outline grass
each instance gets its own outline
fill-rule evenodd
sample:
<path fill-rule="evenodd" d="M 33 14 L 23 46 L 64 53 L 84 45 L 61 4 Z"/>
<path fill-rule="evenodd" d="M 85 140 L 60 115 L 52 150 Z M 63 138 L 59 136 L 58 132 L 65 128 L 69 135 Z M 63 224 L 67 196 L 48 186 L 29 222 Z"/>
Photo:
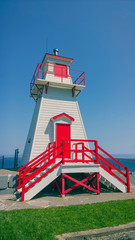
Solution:
<path fill-rule="evenodd" d="M 50 240 L 55 239 L 55 235 L 64 233 L 81 231 L 86 230 L 107 227 L 114 226 L 131 222 L 135 221 L 135 199 L 130 199 L 132 200 L 113 201 L 101 203 L 88 204 L 84 205 L 80 205 L 61 207 L 52 207 L 44 209 L 30 209 L 7 211 L 0 211 L 0 240 Z"/>

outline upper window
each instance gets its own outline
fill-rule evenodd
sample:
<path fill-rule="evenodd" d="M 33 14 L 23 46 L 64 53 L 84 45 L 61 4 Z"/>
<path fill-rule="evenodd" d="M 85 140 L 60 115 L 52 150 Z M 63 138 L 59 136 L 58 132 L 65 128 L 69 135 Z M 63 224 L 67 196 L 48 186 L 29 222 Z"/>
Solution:
<path fill-rule="evenodd" d="M 68 76 L 67 71 L 67 67 L 69 66 L 66 65 L 55 63 L 54 72 L 55 76 L 58 76 L 67 78 Z"/>

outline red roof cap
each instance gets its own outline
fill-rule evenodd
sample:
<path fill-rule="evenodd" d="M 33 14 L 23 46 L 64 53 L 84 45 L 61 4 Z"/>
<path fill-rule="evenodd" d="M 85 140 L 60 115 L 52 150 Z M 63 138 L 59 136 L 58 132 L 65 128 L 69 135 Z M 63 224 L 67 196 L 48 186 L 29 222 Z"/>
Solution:
<path fill-rule="evenodd" d="M 64 116 L 65 117 L 71 120 L 72 121 L 76 120 L 75 119 L 65 113 L 61 113 L 61 114 L 55 116 L 51 118 L 51 120 L 55 120 L 59 118 Z"/>
<path fill-rule="evenodd" d="M 73 62 L 73 59 L 71 58 L 64 57 L 62 56 L 54 55 L 46 53 L 42 61 L 42 63 L 43 63 L 46 57 L 49 56 L 55 58 L 61 59 Z"/>

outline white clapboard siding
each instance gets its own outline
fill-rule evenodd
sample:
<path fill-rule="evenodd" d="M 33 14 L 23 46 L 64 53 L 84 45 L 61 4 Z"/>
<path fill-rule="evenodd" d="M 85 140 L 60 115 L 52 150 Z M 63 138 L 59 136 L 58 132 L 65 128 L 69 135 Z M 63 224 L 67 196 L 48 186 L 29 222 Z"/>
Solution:
<path fill-rule="evenodd" d="M 71 139 L 87 139 L 82 119 L 78 104 L 76 97 L 72 97 L 72 90 L 70 89 L 65 89 L 49 87 L 48 90 L 47 94 L 45 93 L 45 89 L 44 89 L 42 97 L 38 101 L 36 105 L 31 124 L 26 143 L 22 160 L 22 165 L 29 161 L 47 149 L 47 146 L 49 142 L 51 142 L 55 141 L 54 136 L 54 132 L 55 130 L 53 121 L 50 121 L 51 118 L 56 115 L 63 113 L 63 112 L 69 115 L 75 119 L 75 120 L 71 125 Z M 31 143 L 27 143 L 29 139 L 31 139 Z"/>
<path fill-rule="evenodd" d="M 21 165 L 23 165 L 27 163 L 28 161 L 28 159 L 30 159 L 31 150 L 34 138 L 36 128 L 38 116 L 39 112 L 41 99 L 38 99 L 40 100 L 36 103 L 35 108 L 32 119 L 28 134 L 25 145 L 24 150 L 22 157 L 22 161 Z"/>

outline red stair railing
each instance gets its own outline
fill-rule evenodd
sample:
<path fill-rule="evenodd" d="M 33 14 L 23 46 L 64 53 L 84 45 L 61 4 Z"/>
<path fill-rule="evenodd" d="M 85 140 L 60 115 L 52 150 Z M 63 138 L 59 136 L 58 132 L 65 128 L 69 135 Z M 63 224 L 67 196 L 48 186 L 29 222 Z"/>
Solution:
<path fill-rule="evenodd" d="M 49 144 L 49 148 L 45 151 L 43 152 L 32 160 L 30 161 L 26 164 L 20 168 L 18 170 L 19 174 L 21 174 L 21 172 L 25 170 L 27 167 L 27 171 L 28 169 L 32 169 L 30 168 L 35 165 L 37 163 L 44 158 L 45 155 L 46 157 L 47 153 L 49 156 L 50 150 L 52 150 L 54 147 L 55 149 L 55 143 L 54 141 L 52 146 L 51 148 Z"/>
<path fill-rule="evenodd" d="M 18 179 L 17 177 L 18 183 L 17 190 L 21 188 L 22 188 L 22 192 L 20 194 L 22 202 L 23 200 L 24 202 L 24 196 L 26 191 L 27 191 L 43 178 L 56 168 L 61 164 L 62 160 L 63 159 L 59 158 L 59 160 L 56 164 L 56 158 L 61 157 L 57 154 L 57 151 L 60 147 L 62 150 L 62 146 L 55 146 L 55 142 L 52 144 L 51 142 L 49 146 L 52 145 L 54 146 L 50 147 L 44 152 L 19 169 L 18 168 L 19 175 Z M 35 180 L 34 178 L 45 170 L 50 166 L 52 165 L 53 163 L 53 166 L 40 176 L 36 179 Z M 34 179 L 33 180 L 34 180 L 31 184 L 30 181 L 30 180 Z M 26 184 L 28 183 L 30 183 L 27 187 Z"/>
<path fill-rule="evenodd" d="M 61 164 L 61 163 L 64 164 L 68 162 L 79 163 L 86 163 L 88 164 L 92 162 L 95 164 L 100 164 L 101 167 L 111 175 L 117 179 L 126 186 L 127 186 L 127 192 L 130 192 L 130 188 L 129 169 L 122 164 L 100 147 L 98 146 L 98 142 L 95 140 L 86 140 L 70 139 L 66 139 L 68 140 L 63 140 L 61 145 L 57 146 L 56 147 L 56 142 L 49 143 L 48 145 L 48 149 L 29 162 L 19 169 L 18 168 L 19 176 L 17 179 L 18 180 L 18 184 L 17 189 L 18 189 L 22 188 L 22 192 L 20 194 L 22 201 L 24 201 L 24 196 L 26 191 L 27 191 L 48 174 Z M 40 176 L 36 179 L 34 179 L 35 177 L 45 170 L 46 169 L 48 170 L 45 172 Z M 65 152 L 67 152 L 68 150 L 70 158 L 65 158 Z M 90 143 L 94 144 L 94 148 L 88 149 Z M 103 154 L 107 156 L 108 157 L 106 158 L 100 154 L 99 155 L 99 151 L 103 153 Z M 123 171 L 118 168 L 120 167 L 123 168 Z M 125 176 L 125 181 L 121 178 Z M 116 162 L 117 163 L 119 167 L 115 166 Z M 108 160 L 109 157 L 113 163 Z M 51 169 L 47 169 L 50 165 Z M 29 182 L 33 179 L 35 181 Z M 61 151 L 57 150 L 61 148 Z M 116 175 L 118 174 L 122 175 L 120 176 Z M 95 158 L 92 157 L 93 154 Z M 29 183 L 27 187 L 26 184 Z M 56 159 L 57 157 L 57 161 L 56 163 Z M 68 144 L 68 149 L 67 147 Z"/>
<path fill-rule="evenodd" d="M 98 152 L 98 162 L 103 169 L 111 175 L 116 178 L 126 186 L 127 186 L 127 192 L 130 192 L 130 184 L 129 173 L 129 169 L 122 164 L 109 154 L 100 147 L 98 145 L 98 149 L 108 156 L 110 159 L 114 161 L 114 164 L 112 163 L 100 154 Z M 85 147 L 85 151 L 86 150 L 92 154 L 92 155 L 96 156 L 95 152 L 94 150 L 90 151 L 89 149 Z M 123 168 L 123 170 L 122 172 L 119 168 L 114 165 L 116 163 Z M 119 174 L 125 177 L 125 182 L 120 176 L 116 175 Z M 111 170 L 115 170 L 115 172 L 113 171 Z M 125 173 L 123 172 L 125 169 Z M 88 155 L 87 156 L 88 158 Z"/>
<path fill-rule="evenodd" d="M 109 167 L 107 168 L 106 166 L 105 170 L 109 172 L 107 173 L 109 173 L 114 176 L 120 181 L 127 186 L 127 192 L 130 192 L 130 184 L 129 173 L 129 169 L 122 164 L 108 153 L 103 149 L 99 146 L 98 145 L 98 149 L 106 155 L 112 160 L 115 162 L 113 163 L 117 163 L 119 167 L 120 166 L 122 169 L 123 167 L 123 171 L 122 171 L 117 167 L 113 164 L 111 164 L 106 158 L 106 165 Z M 112 171 L 113 169 L 117 172 L 124 176 L 126 179 L 126 181 L 124 181 L 113 172 Z M 99 154 L 98 153 L 100 161 L 103 161 L 104 160 L 103 156 L 102 156 Z M 101 162 L 103 168 L 105 167 Z M 125 173 L 123 172 L 124 170 L 125 172 Z"/>
<path fill-rule="evenodd" d="M 129 169 L 122 164 L 108 153 L 99 146 L 98 147 L 98 142 L 95 140 L 85 140 L 69 139 L 63 141 L 63 151 L 70 151 L 70 156 L 71 154 L 71 153 L 75 153 L 75 158 L 73 159 L 65 159 L 63 155 L 63 162 L 61 163 L 65 164 L 67 162 L 71 162 L 78 163 L 76 162 L 88 163 L 92 162 L 96 164 L 100 164 L 101 167 L 111 175 L 116 178 L 126 186 L 127 186 L 127 192 L 130 192 L 130 186 Z M 71 146 L 72 141 L 73 142 L 72 146 L 76 146 L 74 150 L 70 145 L 70 150 L 65 149 L 64 146 L 65 146 L 64 142 L 69 142 Z M 89 149 L 89 148 L 85 146 L 85 143 L 94 143 L 94 149 Z M 113 161 L 114 163 L 109 162 L 109 160 L 104 157 L 100 154 L 99 155 L 99 151 L 100 151 Z M 119 167 L 123 168 L 123 171 L 119 169 L 119 168 L 114 165 L 117 163 Z M 82 155 L 82 159 L 78 158 L 78 154 L 80 154 Z M 78 146 L 82 146 L 82 148 L 78 150 Z M 125 182 L 122 178 L 122 176 L 125 177 Z M 95 158 L 95 159 L 92 158 L 92 154 Z M 118 174 L 122 175 L 120 176 L 116 175 Z M 113 171 L 111 170 L 115 170 L 115 172 Z"/>

